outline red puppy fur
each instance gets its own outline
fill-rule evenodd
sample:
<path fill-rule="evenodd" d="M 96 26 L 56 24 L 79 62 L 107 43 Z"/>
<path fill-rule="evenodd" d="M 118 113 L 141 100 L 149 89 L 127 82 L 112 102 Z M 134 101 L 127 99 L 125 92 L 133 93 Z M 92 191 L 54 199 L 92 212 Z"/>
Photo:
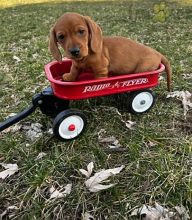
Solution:
<path fill-rule="evenodd" d="M 107 78 L 109 72 L 115 75 L 143 72 L 156 70 L 162 62 L 166 66 L 167 80 L 167 85 L 169 92 L 171 89 L 171 68 L 168 60 L 162 54 L 151 48 L 124 37 L 103 37 L 100 27 L 92 20 L 88 17 L 75 13 L 66 13 L 58 19 L 55 25 L 51 30 L 50 35 L 49 48 L 53 56 L 57 61 L 62 62 L 62 56 L 58 47 L 58 43 L 63 48 L 68 58 L 73 60 L 70 72 L 63 75 L 63 81 L 75 81 L 79 73 L 86 69 L 90 69 L 93 71 L 95 78 Z"/>

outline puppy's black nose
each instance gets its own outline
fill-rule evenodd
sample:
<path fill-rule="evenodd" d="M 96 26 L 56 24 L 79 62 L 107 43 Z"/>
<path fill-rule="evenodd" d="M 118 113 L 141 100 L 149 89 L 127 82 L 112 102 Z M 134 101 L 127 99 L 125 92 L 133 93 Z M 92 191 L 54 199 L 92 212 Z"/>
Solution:
<path fill-rule="evenodd" d="M 72 55 L 76 57 L 79 55 L 80 51 L 81 50 L 77 47 L 76 47 L 69 49 L 69 51 L 71 54 Z"/>

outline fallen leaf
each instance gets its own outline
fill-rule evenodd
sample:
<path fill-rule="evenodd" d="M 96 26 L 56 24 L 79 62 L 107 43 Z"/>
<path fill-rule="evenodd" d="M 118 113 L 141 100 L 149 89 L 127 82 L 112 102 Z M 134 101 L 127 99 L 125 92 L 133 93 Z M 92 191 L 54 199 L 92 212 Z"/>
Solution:
<path fill-rule="evenodd" d="M 105 133 L 106 135 L 106 130 L 104 129 L 99 129 L 101 130 L 97 133 L 98 135 L 99 140 L 101 138 L 102 138 Z"/>
<path fill-rule="evenodd" d="M 107 146 L 111 149 L 116 149 L 121 147 L 121 146 L 118 140 L 117 139 L 110 145 Z"/>
<path fill-rule="evenodd" d="M 189 74 L 182 74 L 183 78 L 186 79 L 191 79 L 192 77 L 192 73 L 187 73 Z"/>
<path fill-rule="evenodd" d="M 51 127 L 47 132 L 47 134 L 52 135 L 53 135 L 53 129 Z"/>
<path fill-rule="evenodd" d="M 18 210 L 19 208 L 13 205 L 13 206 L 10 206 L 6 208 L 6 210 L 0 214 L 0 219 L 5 219 L 3 217 L 5 217 L 9 213 L 9 211 L 12 211 L 12 210 Z M 9 216 L 10 217 L 10 216 Z M 10 219 L 11 219 L 11 218 Z"/>
<path fill-rule="evenodd" d="M 64 187 L 64 191 L 63 192 L 63 188 L 58 191 L 58 190 L 53 187 L 55 186 L 52 186 L 49 190 L 50 194 L 50 198 L 48 199 L 53 199 L 67 197 L 65 196 L 71 193 L 72 184 L 68 184 Z"/>
<path fill-rule="evenodd" d="M 16 62 L 20 62 L 21 60 L 19 57 L 15 56 L 13 56 L 13 58 Z"/>
<path fill-rule="evenodd" d="M 38 160 L 42 158 L 47 155 L 46 153 L 42 152 L 41 151 L 35 159 L 36 160 Z"/>
<path fill-rule="evenodd" d="M 23 126 L 23 128 L 26 132 L 26 134 L 27 138 L 31 140 L 32 142 L 36 140 L 36 139 L 41 137 L 43 134 L 42 129 L 42 125 L 39 123 L 32 123 L 30 126 L 26 125 L 28 126 Z"/>
<path fill-rule="evenodd" d="M 173 208 L 178 212 L 174 212 L 167 209 L 155 202 L 154 207 L 153 207 L 149 205 L 143 205 L 142 207 L 134 209 L 131 214 L 130 216 L 136 216 L 142 219 L 143 220 L 169 220 L 174 219 L 189 220 L 190 218 L 187 211 L 183 206 L 181 207 L 177 206 Z M 178 213 L 179 215 L 179 216 L 177 215 Z"/>
<path fill-rule="evenodd" d="M 16 113 L 11 113 L 5 118 L 7 119 L 17 115 Z"/>
<path fill-rule="evenodd" d="M 149 140 L 147 144 L 148 144 L 149 147 L 153 147 L 157 145 L 157 143 Z"/>
<path fill-rule="evenodd" d="M 181 206 L 175 206 L 174 208 L 180 216 L 182 219 L 182 220 L 186 220 L 190 219 L 190 217 L 187 210 L 186 210 L 184 206 L 179 207 Z"/>
<path fill-rule="evenodd" d="M 13 125 L 2 131 L 2 133 L 6 133 L 5 134 L 10 132 L 14 133 L 20 130 L 22 126 L 23 125 L 16 124 L 14 125 Z"/>
<path fill-rule="evenodd" d="M 87 171 L 83 169 L 80 169 L 78 170 L 88 178 L 91 176 L 94 166 L 93 162 L 90 162 L 87 166 Z"/>
<path fill-rule="evenodd" d="M 37 53 L 33 54 L 32 53 L 32 57 L 35 59 L 38 58 L 39 54 Z"/>
<path fill-rule="evenodd" d="M 86 212 L 82 214 L 82 218 L 80 219 L 85 220 L 94 220 L 94 217 L 90 214 L 87 212 Z"/>
<path fill-rule="evenodd" d="M 13 210 L 14 208 L 14 210 L 19 209 L 18 207 L 13 205 L 14 206 L 10 206 L 6 208 L 9 210 Z"/>
<path fill-rule="evenodd" d="M 0 165 L 4 167 L 6 170 L 2 171 L 1 173 L 0 171 L 0 177 L 1 179 L 5 179 L 5 178 L 10 176 L 14 174 L 19 171 L 17 164 L 10 164 L 0 163 Z"/>
<path fill-rule="evenodd" d="M 155 209 L 160 213 L 162 214 L 160 215 L 166 215 L 168 213 L 168 209 L 167 209 L 160 205 L 156 202 L 155 203 Z"/>
<path fill-rule="evenodd" d="M 111 143 L 117 140 L 114 136 L 108 136 L 110 137 L 105 137 L 101 138 L 100 136 L 99 141 L 101 143 Z"/>
<path fill-rule="evenodd" d="M 186 118 L 186 115 L 190 108 L 191 110 L 192 106 L 192 96 L 190 92 L 186 91 L 174 91 L 176 92 L 171 92 L 167 95 L 167 99 L 168 98 L 172 97 L 171 98 L 177 97 L 176 98 L 182 101 L 182 103 L 184 111 L 184 115 Z"/>
<path fill-rule="evenodd" d="M 111 148 L 117 148 L 121 147 L 121 146 L 118 140 L 113 136 L 105 137 L 101 137 L 100 135 L 99 140 L 100 143 L 104 143 L 108 144 L 108 147 Z"/>
<path fill-rule="evenodd" d="M 93 192 L 97 192 L 102 190 L 107 189 L 115 185 L 116 184 L 102 185 L 101 183 L 110 177 L 110 176 L 118 174 L 124 167 L 124 165 L 121 166 L 116 168 L 104 170 L 101 170 L 101 171 L 94 174 L 95 175 L 91 177 L 87 180 L 85 182 L 86 187 L 90 190 L 89 191 Z"/>
<path fill-rule="evenodd" d="M 160 75 L 159 80 L 160 81 L 164 80 L 165 79 L 164 76 Z"/>
<path fill-rule="evenodd" d="M 141 219 L 145 220 L 158 220 L 160 219 L 162 215 L 161 214 L 157 209 L 150 206 L 143 205 L 143 206 L 140 211 L 140 216 L 144 215 L 146 216 Z"/>
<path fill-rule="evenodd" d="M 133 130 L 134 130 L 134 125 L 137 123 L 130 120 L 127 121 L 123 121 L 128 129 Z"/>

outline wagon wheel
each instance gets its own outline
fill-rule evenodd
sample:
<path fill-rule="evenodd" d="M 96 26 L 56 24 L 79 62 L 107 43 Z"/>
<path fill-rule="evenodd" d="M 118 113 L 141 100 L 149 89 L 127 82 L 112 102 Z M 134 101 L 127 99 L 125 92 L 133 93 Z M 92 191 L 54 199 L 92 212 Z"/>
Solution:
<path fill-rule="evenodd" d="M 56 137 L 61 140 L 64 141 L 68 140 L 72 140 L 76 138 L 83 133 L 84 130 L 87 123 L 86 117 L 83 113 L 78 110 L 73 109 L 69 109 L 59 113 L 54 120 L 53 125 L 53 131 Z"/>
<path fill-rule="evenodd" d="M 130 93 L 129 102 L 129 111 L 134 114 L 144 113 L 150 110 L 154 104 L 155 102 L 155 95 L 152 90 L 146 90 L 138 91 Z"/>

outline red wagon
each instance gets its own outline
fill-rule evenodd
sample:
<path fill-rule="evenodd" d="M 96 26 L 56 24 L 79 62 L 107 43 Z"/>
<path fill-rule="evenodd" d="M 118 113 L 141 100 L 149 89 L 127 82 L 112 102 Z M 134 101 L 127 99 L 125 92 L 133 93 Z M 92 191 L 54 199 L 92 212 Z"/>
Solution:
<path fill-rule="evenodd" d="M 31 114 L 38 106 L 44 115 L 45 114 L 55 118 L 53 124 L 53 130 L 56 137 L 62 140 L 71 140 L 79 136 L 84 130 L 87 122 L 86 117 L 81 111 L 69 108 L 69 104 L 70 100 L 77 100 L 109 95 L 113 94 L 129 92 L 129 108 L 130 112 L 135 114 L 147 112 L 154 104 L 154 94 L 150 88 L 157 86 L 159 82 L 159 74 L 164 71 L 165 67 L 162 63 L 157 70 L 149 72 L 130 74 L 118 76 L 113 76 L 103 79 L 94 79 L 92 74 L 89 70 L 80 74 L 76 82 L 66 82 L 62 81 L 62 75 L 69 72 L 71 67 L 72 61 L 66 58 L 61 64 L 55 61 L 45 65 L 45 72 L 47 77 L 51 84 L 51 87 L 45 88 L 42 92 L 35 95 L 32 100 L 32 104 L 25 110 L 1 123 L 0 124 L 0 132 Z"/>
<path fill-rule="evenodd" d="M 154 96 L 153 91 L 148 89 L 158 85 L 159 81 L 158 82 L 159 75 L 165 68 L 162 63 L 157 70 L 149 72 L 140 73 L 123 75 L 119 76 L 112 76 L 108 78 L 94 80 L 93 75 L 90 71 L 84 72 L 80 74 L 78 79 L 74 82 L 64 82 L 62 79 L 62 74 L 70 72 L 72 61 L 66 58 L 61 64 L 55 61 L 47 64 L 45 67 L 45 72 L 47 77 L 51 84 L 54 95 L 60 99 L 67 100 L 76 100 L 108 95 L 127 92 L 130 92 L 129 101 L 130 104 L 129 109 L 132 113 L 143 113 L 149 110 L 153 106 L 154 102 Z M 84 127 L 86 123 L 85 116 L 84 114 L 77 110 L 67 110 L 63 111 L 56 116 L 53 127 L 56 136 L 61 139 L 72 139 L 76 137 L 83 132 Z"/>

